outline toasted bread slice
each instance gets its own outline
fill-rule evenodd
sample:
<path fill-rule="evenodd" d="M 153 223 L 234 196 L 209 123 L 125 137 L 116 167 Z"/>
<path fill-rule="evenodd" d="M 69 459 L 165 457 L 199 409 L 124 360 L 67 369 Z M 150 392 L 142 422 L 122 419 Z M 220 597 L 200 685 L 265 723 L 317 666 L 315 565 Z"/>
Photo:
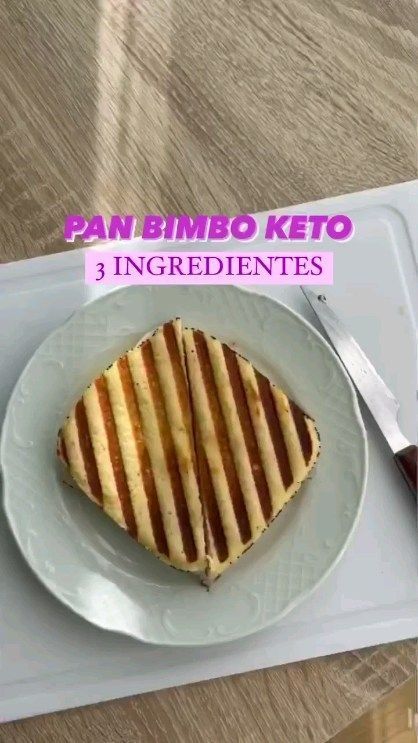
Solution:
<path fill-rule="evenodd" d="M 242 357 L 226 345 L 198 330 L 184 329 L 184 341 L 195 428 L 200 490 L 206 527 L 207 577 L 209 582 L 217 577 L 253 544 L 296 492 L 311 470 L 319 454 L 319 438 L 313 421 L 279 389 Z"/>
<path fill-rule="evenodd" d="M 79 487 L 120 526 L 128 531 L 130 535 L 161 559 L 179 569 L 201 573 L 206 565 L 202 509 L 198 489 L 189 395 L 184 363 L 181 320 L 176 320 L 159 327 L 153 334 L 115 362 L 91 384 L 74 407 L 59 434 L 58 451 Z"/>

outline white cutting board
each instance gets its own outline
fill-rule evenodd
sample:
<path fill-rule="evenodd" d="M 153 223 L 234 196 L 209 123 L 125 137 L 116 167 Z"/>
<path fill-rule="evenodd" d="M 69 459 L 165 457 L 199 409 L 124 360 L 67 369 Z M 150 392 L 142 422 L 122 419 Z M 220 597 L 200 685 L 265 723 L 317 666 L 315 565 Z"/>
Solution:
<path fill-rule="evenodd" d="M 4 721 L 184 683 L 221 676 L 418 635 L 418 597 L 416 519 L 414 503 L 392 463 L 370 416 L 365 413 L 370 449 L 370 473 L 363 515 L 350 547 L 336 569 L 315 594 L 273 628 L 240 641 L 213 648 L 157 648 L 96 629 L 80 619 L 50 596 L 26 567 L 4 522 L 0 520 L 0 718 Z M 400 420 L 407 436 L 415 438 L 415 299 L 418 222 L 418 181 L 291 208 L 301 213 L 348 212 L 356 223 L 356 234 L 350 242 L 339 245 L 324 242 L 320 248 L 335 250 L 335 285 L 326 289 L 328 299 L 360 342 L 402 404 Z M 0 266 L 0 420 L 13 385 L 23 366 L 43 338 L 96 290 L 83 284 L 83 252 L 73 252 Z M 297 287 L 269 287 L 266 292 L 278 297 L 312 320 L 312 315 Z"/>

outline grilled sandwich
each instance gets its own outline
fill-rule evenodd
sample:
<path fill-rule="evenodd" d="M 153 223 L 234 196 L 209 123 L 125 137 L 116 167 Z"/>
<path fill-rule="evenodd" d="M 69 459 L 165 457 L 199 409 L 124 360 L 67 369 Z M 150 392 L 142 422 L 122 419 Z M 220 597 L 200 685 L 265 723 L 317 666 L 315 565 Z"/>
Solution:
<path fill-rule="evenodd" d="M 173 567 L 199 574 L 208 585 L 231 565 L 252 545 L 299 488 L 310 472 L 319 454 L 319 438 L 313 420 L 245 359 L 226 345 L 199 330 L 184 328 L 180 319 L 165 324 L 116 361 L 92 383 L 74 407 L 58 435 L 58 453 L 80 488 L 120 526 L 145 547 Z"/>

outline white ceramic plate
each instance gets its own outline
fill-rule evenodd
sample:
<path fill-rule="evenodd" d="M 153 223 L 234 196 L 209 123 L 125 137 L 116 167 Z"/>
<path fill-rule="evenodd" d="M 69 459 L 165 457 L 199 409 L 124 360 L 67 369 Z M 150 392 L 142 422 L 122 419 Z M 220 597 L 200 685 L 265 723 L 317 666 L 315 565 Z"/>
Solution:
<path fill-rule="evenodd" d="M 306 321 L 282 304 L 261 295 L 233 287 L 132 287 L 116 290 L 81 308 L 40 346 L 25 369 L 12 394 L 3 427 L 1 450 L 5 510 L 13 533 L 29 565 L 49 590 L 69 607 L 94 624 L 153 643 L 172 645 L 201 645 L 233 640 L 271 625 L 304 599 L 327 575 L 341 556 L 360 514 L 367 470 L 366 437 L 353 386 L 330 347 Z M 133 541 L 84 496 L 62 484 L 62 469 L 55 456 L 56 433 L 69 409 L 95 375 L 157 325 L 179 314 L 189 324 L 206 330 L 234 346 L 291 395 L 317 422 L 323 448 L 315 474 L 249 552 L 208 591 L 204 590 L 193 577 L 165 566 Z"/>

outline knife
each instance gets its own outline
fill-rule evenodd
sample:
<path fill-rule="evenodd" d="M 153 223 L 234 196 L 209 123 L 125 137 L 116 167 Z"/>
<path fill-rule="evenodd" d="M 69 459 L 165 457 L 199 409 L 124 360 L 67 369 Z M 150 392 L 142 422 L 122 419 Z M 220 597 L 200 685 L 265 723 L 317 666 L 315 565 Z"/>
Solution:
<path fill-rule="evenodd" d="M 326 297 L 302 286 L 303 293 L 319 320 L 340 359 L 375 420 L 387 442 L 398 467 L 413 494 L 417 497 L 417 446 L 412 444 L 403 434 L 399 427 L 397 419 L 399 403 L 384 382 L 361 348 L 326 302 Z"/>

